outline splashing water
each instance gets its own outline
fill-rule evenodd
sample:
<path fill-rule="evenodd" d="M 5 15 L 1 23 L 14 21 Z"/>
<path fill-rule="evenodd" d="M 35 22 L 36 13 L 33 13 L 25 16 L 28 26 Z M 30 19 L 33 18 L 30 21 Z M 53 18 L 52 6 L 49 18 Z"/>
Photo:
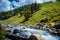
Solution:
<path fill-rule="evenodd" d="M 42 30 L 30 29 L 28 28 L 27 30 L 31 31 L 35 31 L 41 35 L 45 40 L 60 40 L 60 36 L 58 36 L 54 35 L 54 36 L 49 33 L 49 32 Z"/>
<path fill-rule="evenodd" d="M 52 35 L 47 31 L 42 30 L 38 29 L 35 29 L 27 28 L 24 30 L 28 30 L 30 32 L 34 32 L 34 31 L 38 33 L 46 40 L 60 40 L 60 36 Z M 19 30 L 19 27 L 15 27 L 18 28 Z M 26 34 L 27 34 L 27 33 L 26 32 Z"/>
<path fill-rule="evenodd" d="M 60 37 L 56 36 L 57 35 L 54 36 L 49 33 L 46 31 L 40 30 L 40 32 L 41 36 L 47 40 L 60 40 Z"/>

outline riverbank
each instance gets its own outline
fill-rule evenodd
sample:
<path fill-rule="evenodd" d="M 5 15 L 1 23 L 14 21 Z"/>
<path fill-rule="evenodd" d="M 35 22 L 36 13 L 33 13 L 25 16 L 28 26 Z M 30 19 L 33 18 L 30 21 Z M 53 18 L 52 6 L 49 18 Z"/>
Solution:
<path fill-rule="evenodd" d="M 56 35 L 60 36 L 60 29 L 53 28 L 49 28 L 49 26 L 38 24 L 40 25 L 33 25 L 31 26 L 27 25 L 29 26 L 26 25 L 25 27 L 31 28 L 44 30 L 49 32 L 50 33 L 54 35 Z M 10 24 L 4 25 L 6 24 L 0 24 L 0 26 L 4 26 L 5 28 L 10 27 L 18 27 Z M 21 27 L 20 25 L 19 27 Z M 56 26 L 56 25 L 55 24 L 55 26 Z"/>
<path fill-rule="evenodd" d="M 44 33 L 44 35 L 47 35 L 47 32 L 49 33 L 49 35 L 58 36 L 58 37 L 60 36 L 60 33 L 58 34 L 58 32 L 55 31 L 55 29 L 53 30 L 48 27 L 44 27 L 39 25 L 34 25 L 34 26 L 14 26 L 14 25 L 10 25 L 9 23 L 8 25 L 4 25 L 3 23 L 1 26 L 5 26 L 5 28 L 10 27 L 12 28 L 13 27 L 13 28 L 16 27 L 19 28 L 19 27 L 23 27 L 23 28 L 31 28 L 31 29 L 42 30 L 42 31 L 48 31 Z M 46 33 L 46 34 L 45 34 Z"/>

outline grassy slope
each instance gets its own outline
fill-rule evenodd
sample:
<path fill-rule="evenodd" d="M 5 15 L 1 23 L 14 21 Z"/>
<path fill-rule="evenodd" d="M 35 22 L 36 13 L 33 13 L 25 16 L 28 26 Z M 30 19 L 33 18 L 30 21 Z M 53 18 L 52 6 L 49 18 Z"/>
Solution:
<path fill-rule="evenodd" d="M 5 20 L 0 20 L 0 22 L 5 24 L 10 23 L 10 24 L 19 25 L 20 23 L 18 22 L 22 22 L 25 18 L 23 15 L 21 18 L 19 14 L 17 15 Z"/>
<path fill-rule="evenodd" d="M 41 21 L 41 20 L 46 18 L 50 20 L 46 23 L 48 24 L 53 22 L 53 20 L 59 20 L 60 16 L 59 13 L 60 15 L 60 4 L 59 6 L 60 2 L 54 2 L 56 3 L 51 3 L 43 5 L 42 6 L 41 10 L 40 10 L 33 14 L 33 16 L 29 18 L 29 19 L 26 23 L 25 21 L 26 26 L 27 24 L 30 25 L 36 24 Z M 16 16 L 10 18 L 6 20 L 0 20 L 0 22 L 4 23 L 6 23 L 4 24 L 9 23 L 17 25 L 21 25 L 20 22 L 21 22 L 26 18 L 24 16 L 20 17 L 18 16 L 20 15 L 16 15 Z M 42 14 L 43 14 L 43 15 L 42 16 Z"/>
<path fill-rule="evenodd" d="M 28 19 L 30 20 L 25 23 L 30 24 L 36 24 L 43 19 L 47 18 L 48 19 L 50 20 L 46 23 L 48 24 L 53 22 L 53 20 L 59 20 L 60 16 L 60 4 L 59 6 L 60 2 L 56 2 L 54 3 L 46 4 L 42 6 L 41 10 L 40 10 L 35 13 L 34 14 L 31 18 Z M 42 16 L 42 14 L 43 14 L 43 15 Z M 55 16 L 56 16 L 56 17 L 55 18 Z"/>

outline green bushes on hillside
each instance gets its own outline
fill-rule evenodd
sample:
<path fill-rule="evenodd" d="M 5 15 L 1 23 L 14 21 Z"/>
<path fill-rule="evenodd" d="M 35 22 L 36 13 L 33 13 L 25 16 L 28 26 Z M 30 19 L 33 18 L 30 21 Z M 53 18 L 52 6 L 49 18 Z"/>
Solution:
<path fill-rule="evenodd" d="M 49 24 L 60 20 L 60 1 L 57 1 L 57 2 L 49 2 L 50 3 L 38 4 L 39 6 L 38 7 L 39 9 L 37 9 L 37 11 L 34 12 L 32 10 L 34 10 L 34 8 L 33 9 L 31 9 L 31 6 L 32 4 L 31 5 L 27 5 L 17 9 L 15 9 L 18 10 L 19 9 L 21 12 L 18 11 L 18 12 L 16 11 L 16 14 L 18 14 L 18 15 L 12 16 L 11 14 L 10 16 L 12 16 L 12 17 L 6 20 L 1 20 L 0 22 L 2 22 L 2 23 L 11 23 L 16 25 L 21 25 L 22 24 L 22 25 L 35 25 L 38 24 L 39 22 L 45 22 L 45 24 Z M 33 12 L 31 13 L 31 11 Z M 15 12 L 13 12 L 14 14 Z M 25 23 L 23 24 L 23 23 Z M 14 10 L 15 11 L 15 10 Z M 9 14 L 8 15 L 9 15 Z"/>

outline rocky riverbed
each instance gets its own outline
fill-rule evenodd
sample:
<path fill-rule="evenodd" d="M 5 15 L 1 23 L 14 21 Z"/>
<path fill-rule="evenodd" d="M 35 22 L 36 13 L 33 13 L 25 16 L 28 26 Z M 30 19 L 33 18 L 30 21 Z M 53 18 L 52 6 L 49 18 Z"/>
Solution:
<path fill-rule="evenodd" d="M 51 34 L 53 32 L 50 28 L 46 27 L 48 28 L 37 26 L 33 27 L 27 26 L 23 26 L 25 27 L 32 28 L 30 29 L 39 30 L 36 32 L 39 32 L 41 36 L 47 40 L 60 40 L 60 36 L 55 35 Z M 4 40 L 18 40 L 14 38 L 15 39 L 12 38 L 8 38 L 8 37 Z M 14 27 L 16 26 L 9 25 L 6 27 L 10 27 L 10 26 Z M 22 40 L 27 40 L 25 39 L 19 39 Z M 20 27 L 22 26 L 19 26 L 16 28 Z"/>

